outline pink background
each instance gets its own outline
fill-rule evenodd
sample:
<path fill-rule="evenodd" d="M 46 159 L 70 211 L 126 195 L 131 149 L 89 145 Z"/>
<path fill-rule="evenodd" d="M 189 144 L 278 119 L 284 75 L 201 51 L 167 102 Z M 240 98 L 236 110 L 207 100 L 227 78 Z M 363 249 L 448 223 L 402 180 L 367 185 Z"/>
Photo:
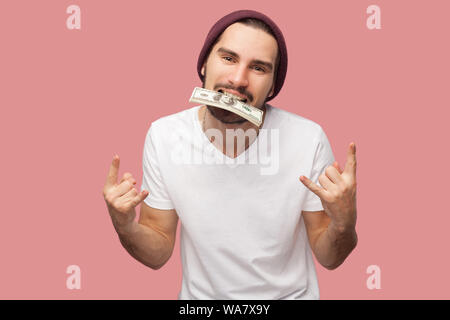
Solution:
<path fill-rule="evenodd" d="M 110 220 L 102 194 L 102 189 L 113 154 L 118 153 L 121 158 L 120 176 L 127 171 L 133 173 L 139 187 L 142 179 L 142 154 L 145 135 L 152 120 L 194 106 L 187 101 L 194 86 L 200 85 L 196 70 L 196 59 L 207 32 L 217 19 L 236 9 L 254 9 L 267 14 L 280 26 L 286 38 L 290 60 L 286 83 L 273 105 L 308 118 L 322 125 L 330 140 L 337 160 L 344 166 L 348 144 L 356 141 L 358 165 L 358 247 L 337 270 L 329 271 L 317 264 L 322 299 L 441 299 L 448 298 L 450 260 L 448 255 L 449 229 L 448 194 L 449 162 L 448 140 L 450 52 L 449 43 L 449 1 L 437 1 L 361 1 L 245 1 L 228 1 L 221 4 L 211 1 L 86 1 L 37 1 L 1 0 L 0 5 L 0 75 L 1 203 L 0 244 L 1 248 L 0 299 L 176 299 L 181 285 L 181 266 L 179 254 L 179 233 L 173 257 L 161 270 L 154 271 L 134 260 L 121 246 Z M 81 30 L 67 30 L 65 9 L 73 3 L 81 7 Z M 372 4 L 380 5 L 382 30 L 368 30 L 366 8 Z M 81 290 L 68 290 L 66 268 L 73 263 L 81 268 Z M 370 264 L 381 267 L 381 290 L 369 290 L 366 284 Z"/>

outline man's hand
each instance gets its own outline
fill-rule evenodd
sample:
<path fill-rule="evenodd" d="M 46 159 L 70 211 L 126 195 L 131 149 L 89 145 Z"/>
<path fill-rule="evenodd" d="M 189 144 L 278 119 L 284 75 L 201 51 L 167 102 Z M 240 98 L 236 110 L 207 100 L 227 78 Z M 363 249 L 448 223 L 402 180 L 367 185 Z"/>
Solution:
<path fill-rule="evenodd" d="M 300 181 L 320 198 L 325 212 L 331 219 L 330 223 L 340 231 L 344 231 L 355 227 L 356 223 L 356 147 L 354 143 L 351 143 L 348 150 L 346 163 L 343 172 L 339 167 L 338 163 L 334 162 L 332 166 L 327 167 L 324 173 L 319 176 L 319 181 L 322 187 L 318 186 L 305 176 L 300 176 Z"/>
<path fill-rule="evenodd" d="M 134 187 L 136 182 L 130 173 L 125 173 L 118 185 L 117 183 L 120 161 L 119 157 L 116 154 L 113 158 L 103 190 L 103 195 L 105 200 L 114 225 L 116 229 L 120 228 L 124 228 L 132 224 L 136 216 L 135 207 L 145 199 L 149 193 L 144 189 L 140 194 Z"/>

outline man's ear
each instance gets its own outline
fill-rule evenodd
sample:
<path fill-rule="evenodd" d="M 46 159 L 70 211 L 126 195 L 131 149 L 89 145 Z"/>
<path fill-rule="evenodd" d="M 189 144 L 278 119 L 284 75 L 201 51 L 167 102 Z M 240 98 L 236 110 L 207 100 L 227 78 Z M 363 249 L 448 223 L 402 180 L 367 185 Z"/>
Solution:
<path fill-rule="evenodd" d="M 201 69 L 201 74 L 204 78 L 205 74 L 205 65 L 204 63 Z"/>
<path fill-rule="evenodd" d="M 275 83 L 273 83 L 271 90 L 268 96 L 269 97 L 271 97 L 273 95 L 274 91 L 274 87 Z"/>

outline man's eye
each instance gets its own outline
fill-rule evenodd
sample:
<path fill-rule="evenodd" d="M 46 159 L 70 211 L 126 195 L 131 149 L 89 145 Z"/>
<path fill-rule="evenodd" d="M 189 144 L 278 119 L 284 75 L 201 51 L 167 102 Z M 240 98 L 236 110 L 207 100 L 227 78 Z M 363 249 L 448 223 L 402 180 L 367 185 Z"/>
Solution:
<path fill-rule="evenodd" d="M 230 57 L 227 56 L 222 58 L 226 60 L 226 61 L 230 61 L 230 63 L 233 59 Z"/>
<path fill-rule="evenodd" d="M 258 66 L 254 66 L 254 68 L 257 72 L 258 71 L 264 72 L 265 70 L 262 68 Z"/>

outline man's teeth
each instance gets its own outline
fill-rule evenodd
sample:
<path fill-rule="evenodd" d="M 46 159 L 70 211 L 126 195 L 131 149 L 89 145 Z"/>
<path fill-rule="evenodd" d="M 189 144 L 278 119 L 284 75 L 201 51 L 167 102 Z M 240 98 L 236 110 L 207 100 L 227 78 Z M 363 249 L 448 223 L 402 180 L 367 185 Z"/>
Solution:
<path fill-rule="evenodd" d="M 238 100 L 242 102 L 246 102 L 247 100 L 246 98 L 242 98 L 231 93 L 221 90 L 218 91 L 222 93 L 223 93 L 229 96 L 233 97 Z"/>

